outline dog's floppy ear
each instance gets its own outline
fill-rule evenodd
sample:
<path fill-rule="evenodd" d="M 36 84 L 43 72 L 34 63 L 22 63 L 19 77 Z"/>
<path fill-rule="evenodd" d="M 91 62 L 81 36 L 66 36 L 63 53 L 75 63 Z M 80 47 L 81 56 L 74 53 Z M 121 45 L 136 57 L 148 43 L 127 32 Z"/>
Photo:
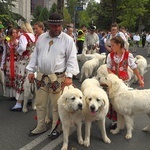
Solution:
<path fill-rule="evenodd" d="M 112 81 L 112 86 L 111 87 L 113 92 L 115 92 L 119 89 L 120 85 L 119 82 L 112 80 L 111 83 Z"/>
<path fill-rule="evenodd" d="M 70 89 L 74 89 L 73 85 L 69 85 L 68 88 Z"/>
<path fill-rule="evenodd" d="M 102 101 L 102 105 L 104 108 L 105 109 L 106 108 L 106 104 L 104 99 L 100 100 Z"/>
<path fill-rule="evenodd" d="M 66 85 L 63 90 L 63 93 L 67 92 L 69 89 L 68 85 L 67 87 Z"/>

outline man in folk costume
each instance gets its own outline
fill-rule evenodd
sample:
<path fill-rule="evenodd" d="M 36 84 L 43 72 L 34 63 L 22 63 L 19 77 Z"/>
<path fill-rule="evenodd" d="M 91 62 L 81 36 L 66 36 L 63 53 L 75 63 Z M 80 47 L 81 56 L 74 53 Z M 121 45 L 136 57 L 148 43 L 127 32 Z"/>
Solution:
<path fill-rule="evenodd" d="M 88 33 L 86 34 L 84 43 L 84 47 L 85 47 L 89 50 L 95 50 L 99 45 L 99 38 L 97 33 L 95 33 L 96 30 L 96 26 L 91 25 Z"/>
<path fill-rule="evenodd" d="M 37 115 L 37 119 L 38 119 L 36 128 L 30 132 L 29 136 L 41 134 L 47 130 L 45 122 L 46 106 L 49 99 L 49 97 L 51 102 L 52 108 L 52 115 L 53 119 L 52 124 L 52 128 L 49 136 L 52 140 L 53 139 L 57 138 L 60 134 L 60 129 L 59 131 L 56 127 L 56 123 L 59 119 L 57 101 L 60 96 L 62 92 L 63 87 L 72 84 L 72 77 L 73 75 L 77 75 L 79 72 L 79 68 L 77 60 L 77 56 L 76 51 L 77 53 L 75 42 L 74 44 L 73 38 L 66 34 L 67 33 L 62 32 L 62 26 L 63 20 L 61 15 L 57 13 L 52 13 L 49 18 L 48 23 L 50 30 L 50 31 L 42 34 L 37 41 L 35 50 L 27 68 L 27 69 L 30 73 L 28 77 L 30 82 L 33 82 L 34 78 L 35 67 L 37 66 L 39 71 L 36 82 L 38 90 L 36 92 L 36 99 Z"/>

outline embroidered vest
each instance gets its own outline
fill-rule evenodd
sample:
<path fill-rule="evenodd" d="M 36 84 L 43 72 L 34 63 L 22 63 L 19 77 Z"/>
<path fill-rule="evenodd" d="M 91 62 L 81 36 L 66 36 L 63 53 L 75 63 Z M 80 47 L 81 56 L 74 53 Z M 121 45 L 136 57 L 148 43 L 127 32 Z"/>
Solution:
<path fill-rule="evenodd" d="M 35 46 L 35 42 L 33 42 L 28 34 L 24 33 L 23 35 L 25 36 L 28 42 L 26 49 L 26 51 L 24 51 L 22 55 L 24 56 L 28 55 L 26 56 L 30 56 L 30 55 L 33 51 Z"/>
<path fill-rule="evenodd" d="M 117 64 L 114 60 L 114 52 L 112 52 L 111 51 L 110 56 L 112 63 L 112 67 L 111 71 L 124 81 L 129 79 L 128 70 L 128 60 L 129 52 L 127 51 L 125 51 L 123 59 L 118 63 Z"/>

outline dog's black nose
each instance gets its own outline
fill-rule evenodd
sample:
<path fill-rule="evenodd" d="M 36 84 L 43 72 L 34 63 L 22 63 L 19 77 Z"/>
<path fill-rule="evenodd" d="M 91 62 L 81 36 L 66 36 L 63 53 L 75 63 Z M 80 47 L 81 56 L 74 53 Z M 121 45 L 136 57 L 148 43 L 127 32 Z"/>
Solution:
<path fill-rule="evenodd" d="M 82 110 L 82 104 L 80 102 L 78 105 L 78 108 Z"/>
<path fill-rule="evenodd" d="M 91 111 L 94 111 L 95 110 L 95 106 L 93 105 L 90 106 Z"/>

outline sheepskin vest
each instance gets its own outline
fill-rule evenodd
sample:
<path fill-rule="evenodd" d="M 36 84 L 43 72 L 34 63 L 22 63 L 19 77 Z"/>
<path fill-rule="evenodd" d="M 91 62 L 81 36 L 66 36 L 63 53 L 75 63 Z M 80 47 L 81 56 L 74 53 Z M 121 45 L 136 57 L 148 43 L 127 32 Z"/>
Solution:
<path fill-rule="evenodd" d="M 129 79 L 128 70 L 128 60 L 129 52 L 127 51 L 125 51 L 123 59 L 118 63 L 117 64 L 114 60 L 114 52 L 112 52 L 111 51 L 110 56 L 112 63 L 112 67 L 111 71 L 124 81 L 128 80 Z"/>

